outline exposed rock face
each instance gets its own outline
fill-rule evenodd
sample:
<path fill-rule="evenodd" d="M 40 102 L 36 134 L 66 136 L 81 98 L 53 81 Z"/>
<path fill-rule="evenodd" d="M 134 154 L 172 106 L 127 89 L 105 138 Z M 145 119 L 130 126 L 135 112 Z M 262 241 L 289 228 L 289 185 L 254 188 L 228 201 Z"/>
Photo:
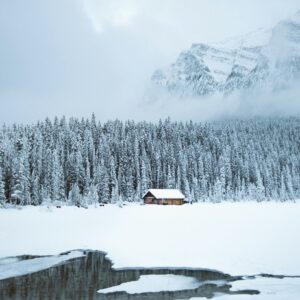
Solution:
<path fill-rule="evenodd" d="M 289 19 L 280 22 L 272 29 L 263 29 L 241 37 L 210 45 L 206 44 L 194 44 L 189 50 L 181 52 L 175 63 L 166 68 L 155 71 L 152 77 L 152 82 L 156 85 L 166 90 L 170 93 L 180 96 L 202 96 L 218 92 L 226 95 L 231 93 L 236 90 L 240 90 L 256 88 L 268 89 L 274 91 L 289 88 L 289 83 L 300 78 L 300 11 Z"/>

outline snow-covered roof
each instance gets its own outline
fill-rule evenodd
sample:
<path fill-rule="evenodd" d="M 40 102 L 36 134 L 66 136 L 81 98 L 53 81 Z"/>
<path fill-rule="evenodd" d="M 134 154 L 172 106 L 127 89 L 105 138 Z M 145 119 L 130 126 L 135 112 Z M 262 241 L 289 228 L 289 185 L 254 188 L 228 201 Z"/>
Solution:
<path fill-rule="evenodd" d="M 149 191 L 155 198 L 160 199 L 182 199 L 186 198 L 184 196 L 179 190 L 175 189 L 150 189 L 144 194 L 144 198 Z"/>

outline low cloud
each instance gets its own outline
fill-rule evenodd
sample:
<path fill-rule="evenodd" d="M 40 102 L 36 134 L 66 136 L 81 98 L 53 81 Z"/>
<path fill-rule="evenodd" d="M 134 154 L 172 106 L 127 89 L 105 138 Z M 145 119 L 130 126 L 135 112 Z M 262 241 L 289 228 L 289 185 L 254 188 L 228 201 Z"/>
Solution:
<path fill-rule="evenodd" d="M 30 123 L 48 116 L 52 119 L 55 115 L 89 117 L 94 111 L 100 120 L 115 119 L 140 119 L 153 120 L 168 116 L 181 119 L 211 119 L 215 117 L 231 114 L 231 110 L 243 112 L 245 105 L 235 98 L 221 99 L 218 95 L 208 99 L 177 99 L 164 97 L 145 103 L 144 93 L 153 71 L 175 60 L 180 51 L 189 48 L 192 43 L 211 41 L 246 32 L 274 22 L 291 14 L 299 8 L 299 0 L 275 1 L 246 0 L 229 0 L 223 3 L 217 0 L 168 0 L 164 1 L 152 0 L 75 0 L 58 1 L 18 0 L 14 1 L 2 1 L 0 12 L 0 38 L 2 42 L 0 49 L 0 120 L 7 123 L 18 122 Z M 284 112 L 288 110 L 285 105 L 291 107 L 298 105 L 292 99 L 281 104 L 270 105 L 272 110 Z M 263 102 L 255 106 L 263 109 L 269 105 Z M 256 15 L 255 21 L 251 15 Z"/>
<path fill-rule="evenodd" d="M 300 116 L 300 88 L 296 81 L 286 89 L 274 92 L 275 91 L 249 90 L 236 92 L 228 96 L 224 96 L 220 94 L 215 94 L 210 96 L 193 98 L 194 97 L 181 97 L 171 96 L 158 91 L 154 97 L 155 93 L 149 98 L 145 102 L 140 108 L 141 111 L 146 110 L 151 116 L 157 120 L 161 118 L 171 117 L 172 119 L 202 121 L 208 121 L 231 118 L 275 117 L 283 116 Z"/>

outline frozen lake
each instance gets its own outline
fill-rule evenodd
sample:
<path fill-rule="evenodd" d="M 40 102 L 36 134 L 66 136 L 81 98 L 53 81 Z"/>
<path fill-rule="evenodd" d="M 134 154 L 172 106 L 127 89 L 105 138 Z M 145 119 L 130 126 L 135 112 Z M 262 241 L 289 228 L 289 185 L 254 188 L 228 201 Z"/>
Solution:
<path fill-rule="evenodd" d="M 300 295 L 300 278 L 260 275 L 247 277 L 239 276 L 234 276 L 213 270 L 177 268 L 129 268 L 116 270 L 112 267 L 112 263 L 103 252 L 82 250 L 77 250 L 53 256 L 30 256 L 12 257 L 0 260 L 0 299 L 16 300 L 21 299 L 61 299 L 65 300 L 74 299 L 107 300 L 111 299 L 120 300 L 141 300 L 205 299 L 217 297 L 225 300 L 229 299 L 238 300 L 244 299 L 263 300 L 283 299 L 288 300 L 298 299 Z"/>
<path fill-rule="evenodd" d="M 36 255 L 50 255 L 58 254 L 71 249 L 93 249 L 107 252 L 115 268 L 134 267 L 179 267 L 216 269 L 234 275 L 247 275 L 264 273 L 290 275 L 300 275 L 300 242 L 298 238 L 300 226 L 300 202 L 292 203 L 281 203 L 271 202 L 229 203 L 213 204 L 207 203 L 179 206 L 152 206 L 131 204 L 121 208 L 116 205 L 86 209 L 74 207 L 51 208 L 43 207 L 27 207 L 20 209 L 0 209 L 0 258 L 27 254 Z"/>
<path fill-rule="evenodd" d="M 212 283 L 204 288 L 201 284 L 198 291 L 180 295 L 182 300 L 186 296 L 198 299 L 206 295 L 226 294 L 237 299 L 268 299 L 266 295 L 278 295 L 278 299 L 293 299 L 300 298 L 299 289 L 295 288 L 299 282 L 298 278 L 276 278 L 256 277 L 260 274 L 295 276 L 300 275 L 300 243 L 298 237 L 300 225 L 300 206 L 299 201 L 295 203 L 247 203 L 197 204 L 175 207 L 129 204 L 121 208 L 115 205 L 85 209 L 74 207 L 51 208 L 45 207 L 27 207 L 20 209 L 0 209 L 0 271 L 1 285 L 8 282 L 12 285 L 5 291 L 11 291 L 5 296 L 12 295 L 13 299 L 35 299 L 39 297 L 31 294 L 35 291 L 41 295 L 51 287 L 56 286 L 49 298 L 55 299 L 56 292 L 67 300 L 68 293 L 82 293 L 82 299 L 89 297 L 111 297 L 106 299 L 122 299 L 113 297 L 114 293 L 105 295 L 96 291 L 120 285 L 132 280 L 135 288 L 152 285 L 157 287 L 157 277 L 138 278 L 143 275 L 166 275 L 170 274 L 198 278 L 195 274 L 169 271 L 173 270 L 192 270 L 205 269 L 218 274 L 230 274 L 230 278 L 237 276 L 253 276 L 241 281 L 242 287 L 238 281 L 223 285 Z M 105 251 L 109 260 L 106 267 L 114 271 L 102 272 L 104 257 L 96 260 L 77 251 L 73 251 L 62 256 L 58 254 L 72 249 L 88 249 Z M 250 290 L 262 291 L 259 295 L 231 295 L 237 291 Z M 163 291 L 163 295 L 181 293 L 181 291 Z M 154 269 L 164 269 L 163 274 L 157 272 L 153 273 Z M 27 272 L 39 272 L 31 275 L 23 275 Z M 62 273 L 61 284 L 56 280 Z M 29 281 L 32 288 L 25 288 Z M 32 260 L 25 259 L 29 254 Z M 171 298 L 152 298 L 156 299 L 173 299 Z M 209 276 L 208 281 L 215 280 Z M 180 280 L 178 286 L 185 282 Z M 18 277 L 9 279 L 13 275 Z"/>
<path fill-rule="evenodd" d="M 193 297 L 206 297 L 211 298 L 215 294 L 256 294 L 258 292 L 249 288 L 236 291 L 230 291 L 231 281 L 241 279 L 218 271 L 197 269 L 155 268 L 134 268 L 118 270 L 113 269 L 111 261 L 107 259 L 105 253 L 97 251 L 81 251 L 77 250 L 57 256 L 35 257 L 27 256 L 11 258 L 0 264 L 0 274 L 3 270 L 3 266 L 9 265 L 13 268 L 8 276 L 0 281 L 0 299 L 64 299 L 129 299 L 162 300 L 170 300 L 175 298 L 186 299 Z M 25 266 L 32 273 L 20 275 L 21 267 Z M 41 270 L 32 272 L 31 265 L 36 267 L 39 263 Z M 53 266 L 44 265 L 52 259 Z M 18 277 L 12 277 L 14 268 Z"/>

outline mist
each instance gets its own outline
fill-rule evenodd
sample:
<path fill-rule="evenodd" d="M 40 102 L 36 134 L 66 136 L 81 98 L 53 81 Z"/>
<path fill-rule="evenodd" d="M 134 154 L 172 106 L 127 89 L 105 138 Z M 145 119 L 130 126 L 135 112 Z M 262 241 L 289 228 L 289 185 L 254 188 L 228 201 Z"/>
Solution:
<path fill-rule="evenodd" d="M 257 117 L 281 117 L 300 116 L 300 88 L 298 82 L 294 81 L 289 88 L 278 92 L 267 90 L 238 91 L 226 96 L 222 94 L 216 94 L 203 97 L 181 97 L 171 96 L 161 90 L 157 91 L 141 105 L 136 110 L 137 115 L 145 109 L 151 116 L 151 120 L 157 120 L 169 117 L 173 120 L 181 120 L 186 121 L 190 120 L 203 122 L 216 120 L 236 118 L 247 119 Z M 140 120 L 146 119 L 144 118 L 137 118 Z"/>
<path fill-rule="evenodd" d="M 299 1 L 244 1 L 230 0 L 225 3 L 216 0 L 160 1 L 136 0 L 112 0 L 108 1 L 84 0 L 46 1 L 31 0 L 25 1 L 3 1 L 0 5 L 0 36 L 1 40 L 0 55 L 0 121 L 7 123 L 22 122 L 31 123 L 46 117 L 63 116 L 88 117 L 94 112 L 99 120 L 117 119 L 156 120 L 169 116 L 174 119 L 189 120 L 209 120 L 226 117 L 245 117 L 257 115 L 283 115 L 298 114 L 300 110 L 298 98 L 300 94 L 297 87 L 283 93 L 274 95 L 248 96 L 235 94 L 226 98 L 217 95 L 201 99 L 178 99 L 164 95 L 154 100 L 145 95 L 153 71 L 174 61 L 180 52 L 196 42 L 211 42 L 246 33 L 261 27 L 269 27 L 300 9 Z"/>

